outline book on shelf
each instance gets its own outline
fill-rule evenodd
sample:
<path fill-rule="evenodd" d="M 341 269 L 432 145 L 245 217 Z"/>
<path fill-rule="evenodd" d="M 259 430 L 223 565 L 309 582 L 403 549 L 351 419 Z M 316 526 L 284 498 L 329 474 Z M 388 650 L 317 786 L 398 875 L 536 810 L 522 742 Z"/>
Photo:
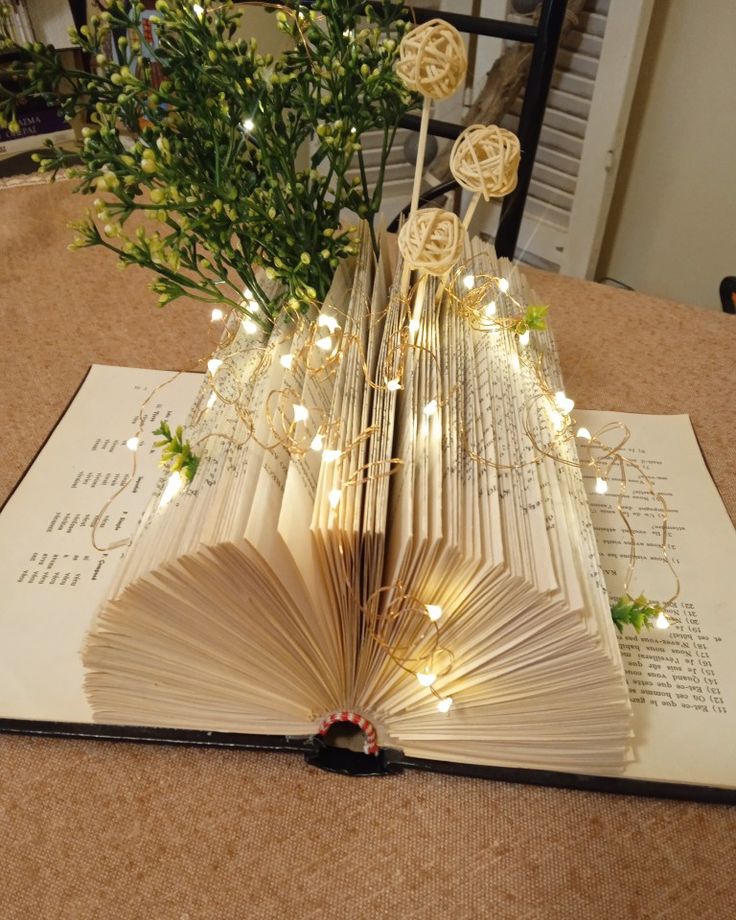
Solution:
<path fill-rule="evenodd" d="M 74 131 L 65 119 L 61 110 L 54 107 L 35 104 L 20 106 L 17 116 L 21 131 L 15 134 L 6 129 L 0 128 L 0 160 L 5 159 L 33 151 L 41 150 L 48 140 L 58 145 L 73 141 L 75 137 Z"/>
<path fill-rule="evenodd" d="M 75 25 L 68 0 L 5 0 L 8 10 L 7 25 L 12 39 L 18 44 L 38 42 L 52 45 L 60 49 L 71 47 L 68 32 Z"/>
<path fill-rule="evenodd" d="M 95 366 L 0 515 L 4 601 L 0 615 L 0 729 L 14 731 L 302 750 L 314 764 L 355 772 L 390 772 L 410 767 L 573 786 L 728 801 L 736 799 L 736 685 L 729 662 L 736 633 L 728 613 L 736 585 L 732 565 L 736 535 L 700 455 L 687 416 L 645 417 L 574 410 L 575 422 L 593 433 L 626 424 L 635 461 L 668 500 L 669 551 L 681 585 L 671 629 L 618 637 L 609 603 L 623 591 L 635 533 L 638 579 L 653 597 L 667 597 L 672 573 L 662 561 L 656 530 L 661 524 L 653 491 L 629 481 L 624 523 L 613 494 L 619 469 L 610 470 L 611 495 L 596 492 L 596 470 L 579 461 L 569 421 L 550 408 L 550 393 L 563 390 L 552 333 L 535 329 L 525 347 L 511 321 L 517 305 L 535 302 L 522 275 L 477 241 L 466 255 L 475 278 L 504 277 L 510 289 L 496 297 L 486 326 L 471 323 L 459 306 L 467 293 L 467 277 L 420 280 L 408 305 L 399 294 L 400 268 L 386 243 L 376 261 L 364 233 L 358 255 L 340 267 L 320 313 L 301 322 L 279 321 L 268 338 L 234 316 L 206 375 Z M 199 459 L 193 478 L 160 471 L 152 430 L 186 417 L 184 436 Z"/>

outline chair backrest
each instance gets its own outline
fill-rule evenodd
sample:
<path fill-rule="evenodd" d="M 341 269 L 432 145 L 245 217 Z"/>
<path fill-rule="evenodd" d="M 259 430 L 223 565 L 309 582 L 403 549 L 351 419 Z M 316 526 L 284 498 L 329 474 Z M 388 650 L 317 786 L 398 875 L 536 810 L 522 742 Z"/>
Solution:
<path fill-rule="evenodd" d="M 495 244 L 497 255 L 511 259 L 514 257 L 549 90 L 568 0 L 542 0 L 538 21 L 536 25 L 517 23 L 493 18 L 446 12 L 414 7 L 413 12 L 417 24 L 436 18 L 446 20 L 461 32 L 533 44 L 533 50 L 517 132 L 522 152 L 516 189 L 504 199 Z M 463 130 L 463 125 L 430 119 L 429 132 L 437 136 L 455 140 Z M 420 204 L 429 202 L 459 187 L 455 180 L 450 180 L 429 190 L 420 200 Z M 406 115 L 400 122 L 401 126 L 418 130 L 420 120 L 418 116 Z M 401 214 L 392 224 L 390 229 L 397 229 Z"/>
<path fill-rule="evenodd" d="M 722 279 L 719 288 L 719 293 L 723 311 L 730 314 L 736 314 L 736 276 L 727 276 Z"/>

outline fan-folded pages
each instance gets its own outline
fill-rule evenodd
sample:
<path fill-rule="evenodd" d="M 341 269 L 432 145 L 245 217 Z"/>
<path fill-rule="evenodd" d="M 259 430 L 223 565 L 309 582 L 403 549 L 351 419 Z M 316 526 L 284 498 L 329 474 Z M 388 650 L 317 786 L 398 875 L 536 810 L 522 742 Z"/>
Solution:
<path fill-rule="evenodd" d="M 301 354 L 311 326 L 280 323 L 260 349 L 243 329 L 222 350 L 214 386 L 238 392 L 235 402 L 219 400 L 207 411 L 211 382 L 205 379 L 188 422 L 202 447 L 199 469 L 191 486 L 163 509 L 154 495 L 118 575 L 111 601 L 102 608 L 85 646 L 86 690 L 97 721 L 285 735 L 311 735 L 324 717 L 343 710 L 358 713 L 375 725 L 379 743 L 415 756 L 511 766 L 601 772 L 622 770 L 628 753 L 631 713 L 580 471 L 536 455 L 524 427 L 531 425 L 540 443 L 554 435 L 549 417 L 535 407 L 536 378 L 519 360 L 518 336 L 508 327 L 475 332 L 436 279 L 419 283 L 412 308 L 417 327 L 408 340 L 386 251 L 376 266 L 365 234 L 359 255 L 339 270 L 321 313 L 340 323 L 340 360 L 323 373 L 319 346 L 285 370 L 282 357 Z M 557 389 L 560 373 L 550 335 L 537 332 L 539 353 Z M 303 428 L 305 448 L 319 429 L 327 448 L 341 452 L 328 463 L 323 451 L 293 449 Z M 498 273 L 489 249 L 479 244 L 471 255 L 476 273 Z M 428 603 L 442 608 L 441 634 L 420 614 Z M 418 681 L 416 670 L 438 674 L 431 690 Z M 450 713 L 438 710 L 438 700 L 450 696 L 454 704 Z M 394 373 L 401 389 L 386 385 Z M 287 424 L 291 440 L 278 439 Z"/>
<path fill-rule="evenodd" d="M 725 564 L 736 537 L 701 462 L 686 419 L 626 418 L 643 459 L 648 430 L 661 457 L 678 452 L 671 514 L 683 584 L 677 630 L 623 641 L 623 661 L 612 622 L 584 483 L 571 442 L 560 443 L 555 460 L 534 449 L 556 433 L 531 367 L 541 367 L 552 390 L 563 388 L 551 334 L 534 331 L 528 361 L 508 323 L 474 331 L 456 308 L 464 282 L 421 282 L 416 290 L 410 334 L 393 280 L 397 276 L 388 251 L 376 263 L 365 244 L 356 259 L 340 268 L 324 307 L 321 347 L 313 346 L 313 326 L 284 322 L 258 346 L 243 328 L 225 341 L 215 377 L 169 373 L 95 367 L 49 443 L 0 516 L 0 536 L 6 551 L 0 680 L 3 726 L 70 722 L 125 726 L 126 737 L 146 727 L 255 736 L 313 736 L 323 719 L 346 710 L 371 721 L 381 747 L 399 748 L 408 760 L 557 771 L 734 788 L 734 691 L 727 667 L 727 599 L 735 587 Z M 165 505 L 150 432 L 161 419 L 180 420 L 189 411 L 186 430 L 201 461 L 192 483 Z M 612 500 L 597 496 L 592 508 L 609 588 L 620 594 L 629 549 Z M 657 520 L 644 490 L 632 490 L 630 520 L 639 537 L 640 578 L 662 597 L 668 590 L 656 547 Z M 155 390 L 147 405 L 135 474 L 115 502 L 102 507 L 130 470 L 125 444 L 143 401 Z M 500 271 L 488 249 L 478 243 L 467 257 L 477 275 Z M 697 516 L 705 516 L 715 547 L 698 557 Z M 522 277 L 504 264 L 516 300 L 531 300 Z M 97 538 L 112 548 L 101 555 L 90 547 L 90 526 L 97 517 Z M 575 411 L 578 423 L 601 428 L 600 414 Z M 430 688 L 416 679 L 430 664 L 438 676 Z M 502 318 L 514 309 L 500 296 L 495 307 Z M 426 614 L 427 605 L 443 612 L 437 628 Z M 676 497 L 695 482 L 695 496 Z M 449 712 L 436 705 L 451 697 Z"/>

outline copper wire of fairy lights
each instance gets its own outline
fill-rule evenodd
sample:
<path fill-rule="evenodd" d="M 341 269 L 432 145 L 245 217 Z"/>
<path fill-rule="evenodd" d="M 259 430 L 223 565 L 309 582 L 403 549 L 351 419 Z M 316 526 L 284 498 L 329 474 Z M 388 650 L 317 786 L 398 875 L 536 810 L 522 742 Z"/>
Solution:
<path fill-rule="evenodd" d="M 283 449 L 297 462 L 319 441 L 332 460 L 347 456 L 377 433 L 376 426 L 367 426 L 347 443 L 341 443 L 339 420 L 329 421 L 323 408 L 300 405 L 307 381 L 318 384 L 332 380 L 352 350 L 367 388 L 391 392 L 402 389 L 407 363 L 413 352 L 423 353 L 435 365 L 435 376 L 439 376 L 440 359 L 428 346 L 413 341 L 411 308 L 416 288 L 405 297 L 395 298 L 379 316 L 381 322 L 392 308 L 399 311 L 399 324 L 388 341 L 383 362 L 372 376 L 363 343 L 356 333 L 344 334 L 345 316 L 327 303 L 313 320 L 294 315 L 282 334 L 243 343 L 239 310 L 223 316 L 221 341 L 208 360 L 218 362 L 208 375 L 210 395 L 207 407 L 193 410 L 190 435 L 195 446 L 220 438 L 239 450 L 251 438 L 267 453 Z M 461 422 L 458 432 L 461 445 L 473 462 L 500 471 L 513 471 L 548 460 L 580 470 L 590 469 L 599 481 L 608 482 L 614 469 L 619 473 L 616 508 L 630 541 L 624 592 L 628 594 L 638 558 L 638 543 L 626 510 L 625 500 L 632 471 L 661 510 L 659 554 L 674 578 L 675 590 L 661 606 L 664 611 L 679 597 L 680 582 L 667 550 L 669 506 L 641 465 L 623 452 L 631 434 L 623 423 L 609 423 L 580 441 L 581 459 L 574 452 L 575 422 L 570 410 L 560 412 L 558 395 L 545 372 L 544 356 L 532 342 L 517 348 L 518 367 L 531 375 L 532 393 L 521 406 L 522 430 L 534 454 L 513 464 L 491 461 L 472 449 Z M 400 670 L 412 675 L 437 699 L 438 710 L 448 711 L 453 698 L 436 690 L 434 682 L 452 673 L 453 652 L 443 644 L 443 631 L 450 614 L 442 616 L 441 608 L 409 593 L 399 580 L 374 592 L 364 604 L 356 597 L 356 609 L 366 634 Z M 510 293 L 507 281 L 496 274 L 474 271 L 472 289 L 461 282 L 472 270 L 472 264 L 464 263 L 439 283 L 435 303 L 443 296 L 478 334 L 502 329 L 520 338 L 526 315 L 524 305 Z M 262 407 L 268 433 L 266 442 L 256 434 L 256 419 L 248 401 L 258 380 L 264 376 L 286 344 L 290 348 L 283 375 L 293 380 L 269 392 Z M 364 463 L 346 477 L 339 490 L 328 497 L 334 513 L 342 491 L 390 476 L 404 462 L 397 456 Z M 231 407 L 247 430 L 239 441 L 225 432 L 213 431 L 197 436 L 197 430 L 210 407 L 218 402 Z M 102 553 L 128 544 L 128 539 L 102 548 L 97 541 L 97 526 L 105 511 L 126 489 L 137 469 L 134 450 L 132 474 L 102 508 L 93 528 L 93 545 Z M 540 405 L 547 409 L 548 440 L 541 440 L 531 417 Z M 144 410 L 153 396 L 179 376 L 179 371 L 153 389 L 140 407 L 137 439 L 142 432 Z M 486 310 L 489 299 L 505 298 L 515 311 L 508 316 Z M 458 394 L 457 383 L 448 394 L 435 393 L 433 412 Z M 229 373 L 237 382 L 229 388 L 222 383 Z M 304 409 L 304 417 L 294 418 L 296 405 Z M 325 329 L 329 329 L 329 348 L 324 347 Z M 368 308 L 365 321 L 377 321 Z"/>

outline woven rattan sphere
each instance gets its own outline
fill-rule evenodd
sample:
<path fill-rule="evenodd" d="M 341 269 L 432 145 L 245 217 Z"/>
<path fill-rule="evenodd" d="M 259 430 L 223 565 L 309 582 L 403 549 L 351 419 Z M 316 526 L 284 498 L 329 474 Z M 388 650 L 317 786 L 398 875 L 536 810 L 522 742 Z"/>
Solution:
<path fill-rule="evenodd" d="M 462 255 L 464 236 L 464 229 L 458 217 L 451 212 L 435 208 L 420 210 L 411 215 L 400 231 L 398 243 L 401 254 L 410 268 L 425 271 L 430 275 L 441 276 L 451 269 Z"/>
<path fill-rule="evenodd" d="M 518 178 L 518 169 L 520 158 L 520 146 L 518 138 L 512 132 L 494 125 L 472 125 L 463 131 L 454 144 L 450 158 L 450 167 L 453 175 L 460 185 L 469 191 L 481 193 L 486 201 L 491 197 L 505 196 L 516 187 Z"/>
<path fill-rule="evenodd" d="M 434 100 L 440 100 L 451 97 L 461 85 L 467 69 L 467 57 L 464 44 L 459 32 L 448 23 L 438 19 L 434 19 L 415 28 L 404 36 L 399 47 L 400 58 L 396 66 L 397 72 L 408 88 Z"/>

